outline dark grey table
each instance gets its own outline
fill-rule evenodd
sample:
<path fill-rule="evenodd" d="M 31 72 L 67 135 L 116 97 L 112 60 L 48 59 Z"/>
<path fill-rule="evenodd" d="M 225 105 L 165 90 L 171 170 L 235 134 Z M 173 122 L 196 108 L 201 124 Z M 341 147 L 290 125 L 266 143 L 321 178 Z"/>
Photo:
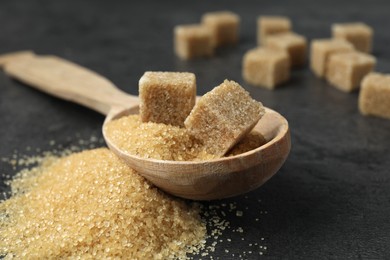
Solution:
<path fill-rule="evenodd" d="M 390 73 L 390 1 L 379 1 L 200 1 L 52 1 L 48 0 L 34 1 L 1 0 L 0 5 L 0 53 L 29 49 L 41 54 L 55 54 L 90 68 L 107 77 L 123 90 L 135 95 L 138 91 L 138 81 L 145 70 L 190 71 L 197 75 L 198 95 L 203 94 L 227 78 L 238 81 L 257 99 L 284 115 L 290 122 L 293 150 L 280 172 L 262 187 L 248 194 L 227 200 L 204 203 L 204 205 L 235 205 L 244 215 L 238 218 L 234 209 L 225 218 L 230 221 L 230 228 L 224 232 L 212 255 L 221 259 L 247 258 L 290 259 L 383 259 L 390 257 L 390 120 L 360 116 L 357 107 L 358 93 L 346 94 L 331 87 L 324 81 L 318 79 L 306 68 L 293 71 L 291 81 L 274 92 L 246 85 L 241 78 L 241 59 L 246 50 L 255 47 L 256 17 L 261 14 L 277 14 L 290 16 L 295 31 L 310 38 L 330 38 L 330 27 L 333 22 L 363 21 L 375 28 L 374 54 L 378 58 L 377 71 Z M 103 116 L 74 104 L 56 99 L 24 86 L 0 72 L 0 157 L 8 157 L 16 152 L 34 155 L 35 149 L 52 150 L 52 140 L 66 148 L 77 145 L 79 139 L 87 139 L 92 135 L 101 138 L 100 128 L 103 121 Z M 239 46 L 219 50 L 213 59 L 186 62 L 176 59 L 172 49 L 172 30 L 175 25 L 198 22 L 203 12 L 225 9 L 233 11 L 241 15 L 241 33 Z M 15 173 L 8 163 L 0 162 L 0 171 L 2 175 Z M 240 226 L 245 232 L 238 232 Z"/>

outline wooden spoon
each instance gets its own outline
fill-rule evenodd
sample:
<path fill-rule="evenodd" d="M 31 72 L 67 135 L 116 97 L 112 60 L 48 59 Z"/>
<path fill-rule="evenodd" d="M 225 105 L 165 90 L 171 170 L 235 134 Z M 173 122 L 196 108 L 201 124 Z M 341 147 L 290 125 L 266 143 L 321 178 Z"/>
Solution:
<path fill-rule="evenodd" d="M 254 129 L 262 134 L 266 139 L 267 143 L 255 149 L 239 155 L 206 161 L 170 161 L 141 158 L 127 153 L 119 149 L 107 136 L 103 128 L 103 135 L 109 148 L 140 174 L 162 190 L 179 197 L 198 200 L 208 200 L 226 198 L 247 192 L 260 186 L 278 171 L 288 156 L 290 149 L 290 134 L 287 120 L 278 113 L 266 107 L 266 113 L 257 124 Z M 42 91 L 63 99 L 78 103 L 95 110 L 107 116 L 103 124 L 126 115 L 140 113 L 138 108 L 139 102 L 138 97 L 129 95 L 116 88 L 112 82 L 90 70 L 55 56 L 37 56 L 33 58 L 15 60 L 5 64 L 5 72 L 15 78 Z"/>

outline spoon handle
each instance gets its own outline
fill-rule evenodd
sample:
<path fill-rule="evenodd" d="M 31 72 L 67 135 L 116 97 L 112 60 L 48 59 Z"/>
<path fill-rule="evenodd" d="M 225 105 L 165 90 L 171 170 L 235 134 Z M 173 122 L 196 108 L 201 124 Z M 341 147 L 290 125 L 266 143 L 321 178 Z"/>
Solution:
<path fill-rule="evenodd" d="M 4 54 L 0 55 L 0 67 L 4 67 L 7 63 L 12 62 L 19 59 L 24 59 L 29 58 L 35 56 L 34 52 L 30 50 L 27 50 L 23 51 L 18 51 Z"/>
<path fill-rule="evenodd" d="M 60 98 L 80 104 L 106 115 L 113 108 L 130 108 L 138 105 L 138 98 L 128 94 L 120 90 L 109 80 L 90 70 L 64 59 L 54 56 L 35 56 L 24 59 L 16 59 L 5 64 L 4 69 L 5 73 L 18 80 L 39 90 Z"/>

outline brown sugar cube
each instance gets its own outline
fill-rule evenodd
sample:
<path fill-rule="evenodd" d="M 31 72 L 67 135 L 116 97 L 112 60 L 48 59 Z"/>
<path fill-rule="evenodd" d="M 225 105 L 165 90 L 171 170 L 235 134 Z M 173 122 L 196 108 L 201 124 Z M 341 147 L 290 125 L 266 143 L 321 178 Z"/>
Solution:
<path fill-rule="evenodd" d="M 268 36 L 265 42 L 265 46 L 278 49 L 287 51 L 289 55 L 290 59 L 290 64 L 292 67 L 296 67 L 304 65 L 306 58 L 307 42 L 306 38 L 302 36 L 295 33 L 289 32 L 284 33 L 280 33 L 273 35 Z"/>
<path fill-rule="evenodd" d="M 176 126 L 184 126 L 184 120 L 190 113 L 195 103 L 196 93 L 196 79 L 194 73 L 180 72 L 145 72 L 139 82 L 140 114 L 141 120 L 144 122 L 151 122 L 168 124 Z"/>
<path fill-rule="evenodd" d="M 372 28 L 367 25 L 363 23 L 346 23 L 342 24 L 336 24 L 332 25 L 332 33 L 334 38 L 342 39 L 346 40 L 352 44 L 357 50 L 368 53 L 372 52 L 372 44 L 373 32 Z"/>
<path fill-rule="evenodd" d="M 204 95 L 196 104 L 190 114 L 185 121 L 185 126 L 189 132 L 197 138 L 203 141 L 206 151 L 211 154 L 218 156 L 222 156 L 248 133 L 250 132 L 265 112 L 261 103 L 256 101 L 250 97 L 249 93 L 242 88 L 239 84 L 233 81 L 225 80 L 223 83 Z"/>
<path fill-rule="evenodd" d="M 328 61 L 329 56 L 333 53 L 351 51 L 355 50 L 354 49 L 353 45 L 348 42 L 343 40 L 331 39 L 319 39 L 311 41 L 311 48 L 310 65 L 312 70 L 318 77 L 323 78 L 325 75 L 326 65 Z"/>
<path fill-rule="evenodd" d="M 249 83 L 255 86 L 265 87 L 269 89 L 274 89 L 278 85 L 288 80 L 290 76 L 290 72 L 289 57 L 287 52 L 270 48 L 260 47 L 248 51 L 243 58 L 243 65 L 242 72 L 244 80 Z"/>
<path fill-rule="evenodd" d="M 354 51 L 355 52 L 336 53 L 331 55 L 328 62 L 326 72 L 326 79 L 333 85 L 337 88 L 341 90 L 346 92 L 350 92 L 358 88 L 361 82 L 365 75 L 372 71 L 375 65 L 376 61 L 375 57 L 371 55 L 360 52 Z"/>
<path fill-rule="evenodd" d="M 258 26 L 257 35 L 257 39 L 258 45 L 264 45 L 266 41 L 267 36 L 274 34 L 291 31 L 291 27 L 292 27 L 290 19 L 286 17 L 280 16 L 260 16 L 257 21 L 257 28 Z"/>
<path fill-rule="evenodd" d="M 179 25 L 174 28 L 174 50 L 177 56 L 183 59 L 190 59 L 202 57 L 209 57 L 213 55 L 214 49 L 212 39 L 212 34 L 210 30 L 206 27 L 202 25 L 198 24 L 192 24 L 190 25 Z"/>
<path fill-rule="evenodd" d="M 361 114 L 366 115 L 371 115 L 380 117 L 390 119 L 390 74 L 373 73 L 373 72 L 367 75 L 363 80 L 361 85 L 361 89 L 359 95 L 359 103 L 358 103 Z"/>
<path fill-rule="evenodd" d="M 207 13 L 202 16 L 202 24 L 208 28 L 212 31 L 213 44 L 216 47 L 227 45 L 232 45 L 237 43 L 238 39 L 239 27 L 240 19 L 238 15 L 232 12 L 228 11 L 221 11 L 217 12 L 213 12 Z"/>

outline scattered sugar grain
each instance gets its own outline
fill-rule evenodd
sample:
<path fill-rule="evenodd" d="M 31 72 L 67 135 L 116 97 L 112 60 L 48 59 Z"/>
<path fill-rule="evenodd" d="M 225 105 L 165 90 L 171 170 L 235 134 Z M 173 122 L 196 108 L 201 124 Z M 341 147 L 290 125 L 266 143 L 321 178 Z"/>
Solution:
<path fill-rule="evenodd" d="M 227 242 L 218 245 L 222 242 L 219 239 L 219 243 L 215 244 L 215 251 L 220 253 L 226 258 L 231 257 L 235 257 L 235 259 L 248 259 L 250 255 L 262 251 L 261 255 L 264 254 L 264 249 L 260 248 L 258 243 L 259 239 L 257 239 L 254 241 L 249 238 L 246 234 L 247 232 L 251 232 L 251 230 L 245 230 L 241 227 L 236 225 L 241 221 L 245 221 L 246 225 L 254 225 L 256 220 L 250 218 L 251 214 L 247 214 L 246 220 L 237 218 L 236 213 L 238 211 L 242 211 L 245 215 L 245 212 L 250 212 L 250 210 L 245 207 L 243 208 L 234 201 L 229 203 L 213 204 L 208 205 L 207 210 L 208 218 L 214 220 L 212 223 L 215 221 L 226 222 L 228 218 L 229 220 L 233 220 L 232 222 L 237 224 L 233 225 L 229 223 L 223 231 L 223 236 L 227 239 L 223 240 Z M 224 209 L 228 209 L 230 208 L 236 208 L 232 210 L 228 210 L 227 216 L 222 218 L 222 212 L 225 212 Z M 233 242 L 234 244 L 239 243 L 240 245 L 240 249 L 229 246 Z M 250 196 L 246 195 L 244 199 L 254 200 Z M 264 238 L 261 238 L 261 241 L 264 241 Z M 205 212 L 201 213 L 205 215 Z M 209 225 L 206 226 L 209 228 Z M 224 259 L 222 256 L 221 259 Z"/>

